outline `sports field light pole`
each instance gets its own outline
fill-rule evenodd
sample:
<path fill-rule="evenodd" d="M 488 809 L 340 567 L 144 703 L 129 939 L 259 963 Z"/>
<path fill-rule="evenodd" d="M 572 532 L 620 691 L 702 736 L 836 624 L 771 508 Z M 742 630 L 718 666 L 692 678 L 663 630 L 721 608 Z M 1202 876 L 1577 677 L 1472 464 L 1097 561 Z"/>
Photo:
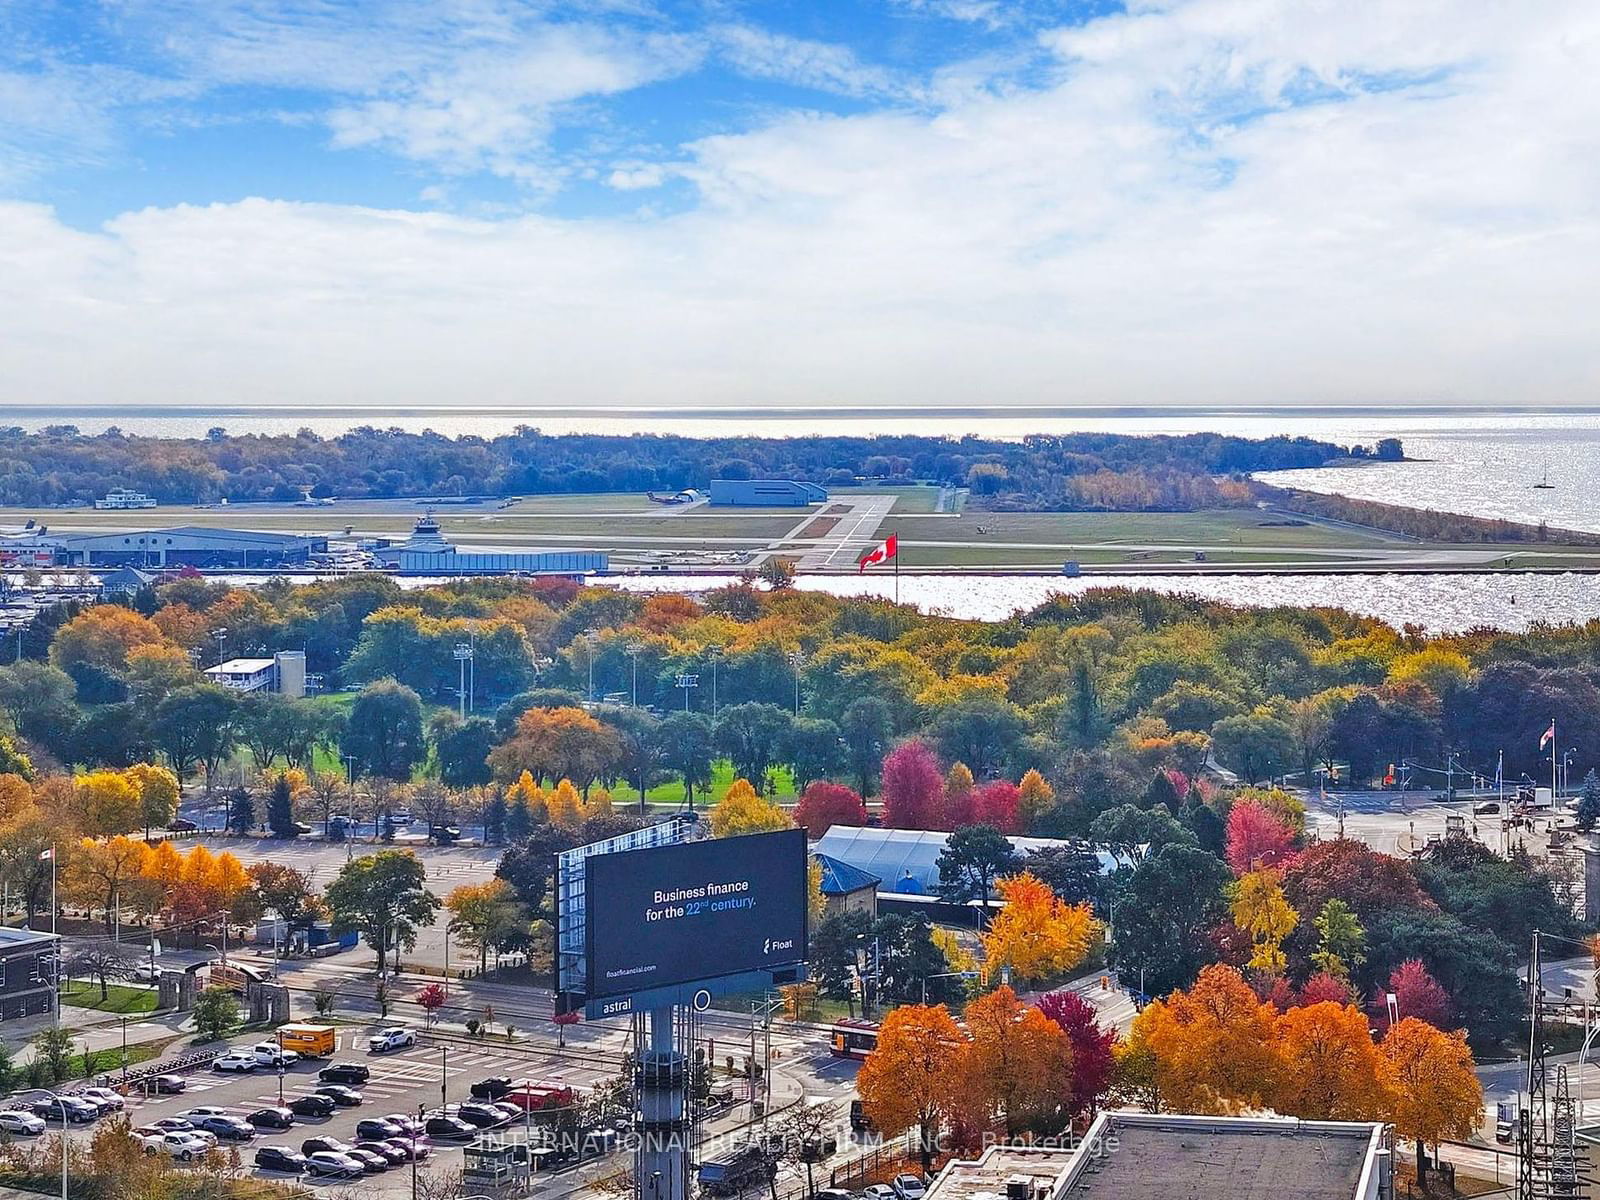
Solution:
<path fill-rule="evenodd" d="M 800 670 L 804 660 L 802 652 L 798 650 L 788 652 L 787 659 L 793 670 L 794 696 L 794 716 L 798 719 L 800 707 Z"/>
<path fill-rule="evenodd" d="M 638 658 L 644 649 L 644 645 L 636 640 L 626 645 L 626 652 L 631 661 L 632 674 L 631 689 L 631 707 L 638 708 L 637 685 L 637 676 Z"/>
<path fill-rule="evenodd" d="M 458 662 L 459 672 L 458 695 L 458 710 L 460 719 L 465 720 L 467 713 L 467 666 L 473 655 L 473 647 L 467 643 L 456 643 L 453 648 L 453 656 Z"/>
<path fill-rule="evenodd" d="M 588 673 L 588 698 L 591 703 L 595 701 L 594 663 L 596 646 L 599 639 L 599 633 L 597 629 L 591 628 L 584 631 L 582 636 L 586 645 L 586 653 Z"/>
<path fill-rule="evenodd" d="M 698 687 L 699 681 L 697 674 L 681 674 L 676 677 L 675 686 L 683 690 L 684 700 L 684 712 L 688 713 L 690 709 L 690 701 L 691 689 Z"/>
<path fill-rule="evenodd" d="M 712 719 L 714 723 L 717 718 L 719 705 L 718 682 L 718 665 L 724 652 L 724 647 L 719 644 L 713 644 L 708 647 L 708 653 L 710 658 L 712 675 Z"/>

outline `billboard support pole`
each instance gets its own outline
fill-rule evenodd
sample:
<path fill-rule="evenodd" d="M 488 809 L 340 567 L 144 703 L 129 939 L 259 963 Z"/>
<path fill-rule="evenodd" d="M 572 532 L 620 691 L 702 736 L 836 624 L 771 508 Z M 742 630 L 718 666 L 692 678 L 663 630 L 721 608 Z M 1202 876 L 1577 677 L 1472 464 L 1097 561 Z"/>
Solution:
<path fill-rule="evenodd" d="M 677 1043 L 677 1014 L 674 1005 L 651 1009 L 648 1015 L 648 1049 L 638 1058 L 638 1106 L 641 1120 L 635 1175 L 635 1193 L 639 1200 L 688 1200 L 691 1115 L 688 1103 L 689 1057 Z"/>

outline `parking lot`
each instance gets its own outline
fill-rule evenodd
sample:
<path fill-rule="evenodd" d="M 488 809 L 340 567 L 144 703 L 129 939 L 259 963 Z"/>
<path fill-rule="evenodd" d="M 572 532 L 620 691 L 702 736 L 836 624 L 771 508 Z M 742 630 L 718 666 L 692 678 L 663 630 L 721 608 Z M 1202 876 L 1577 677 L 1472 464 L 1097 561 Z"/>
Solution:
<path fill-rule="evenodd" d="M 469 1101 L 471 1084 L 488 1076 L 503 1075 L 583 1088 L 616 1074 L 620 1066 L 608 1053 L 528 1053 L 458 1044 L 426 1044 L 385 1054 L 369 1054 L 366 1040 L 375 1027 L 340 1029 L 338 1050 L 328 1058 L 303 1060 L 280 1074 L 276 1068 L 263 1068 L 249 1074 L 221 1073 L 202 1068 L 184 1074 L 188 1087 L 181 1095 L 128 1096 L 126 1113 L 134 1127 L 147 1126 L 164 1117 L 182 1117 L 191 1107 L 221 1107 L 240 1117 L 279 1103 L 280 1081 L 285 1102 L 316 1088 L 319 1069 L 337 1062 L 358 1062 L 370 1068 L 370 1080 L 355 1086 L 364 1099 L 358 1107 L 340 1108 L 327 1118 L 297 1118 L 289 1130 L 261 1130 L 249 1141 L 236 1143 L 248 1173 L 267 1178 L 290 1178 L 259 1171 L 252 1164 L 257 1147 L 276 1144 L 297 1150 L 309 1137 L 333 1137 L 354 1145 L 358 1120 L 394 1114 L 416 1116 L 420 1108 L 432 1112 L 443 1100 L 451 1104 Z M 363 1180 L 363 1191 L 410 1194 L 411 1168 L 402 1165 Z M 423 1169 L 460 1168 L 462 1142 L 428 1138 L 434 1154 Z M 348 1183 L 306 1178 L 307 1185 L 337 1191 Z M 96 1126 L 73 1126 L 73 1139 L 87 1142 Z M 248 1049 L 259 1038 L 234 1038 L 234 1047 Z"/>

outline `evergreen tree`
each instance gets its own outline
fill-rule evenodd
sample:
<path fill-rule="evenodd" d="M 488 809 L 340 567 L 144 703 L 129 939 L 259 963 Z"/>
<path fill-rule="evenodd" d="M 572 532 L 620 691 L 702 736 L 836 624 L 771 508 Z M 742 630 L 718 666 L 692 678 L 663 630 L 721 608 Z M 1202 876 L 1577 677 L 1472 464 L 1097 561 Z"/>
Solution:
<path fill-rule="evenodd" d="M 228 797 L 228 830 L 242 836 L 249 834 L 255 822 L 254 804 L 250 795 L 245 788 L 233 788 Z"/>
<path fill-rule="evenodd" d="M 484 811 L 484 840 L 487 845 L 497 846 L 505 844 L 507 834 L 508 810 L 504 797 L 497 792 L 488 802 Z"/>
<path fill-rule="evenodd" d="M 291 838 L 296 836 L 295 824 L 292 808 L 292 795 L 287 776 L 279 775 L 274 782 L 268 798 L 267 813 L 267 821 L 274 836 L 282 838 Z"/>
<path fill-rule="evenodd" d="M 505 837 L 508 842 L 516 843 L 526 839 L 532 831 L 532 819 L 527 805 L 519 801 L 516 803 L 508 804 L 504 824 Z"/>
<path fill-rule="evenodd" d="M 1584 777 L 1579 801 L 1576 812 L 1577 826 L 1580 831 L 1586 833 L 1591 832 L 1600 818 L 1600 775 L 1592 767 Z"/>

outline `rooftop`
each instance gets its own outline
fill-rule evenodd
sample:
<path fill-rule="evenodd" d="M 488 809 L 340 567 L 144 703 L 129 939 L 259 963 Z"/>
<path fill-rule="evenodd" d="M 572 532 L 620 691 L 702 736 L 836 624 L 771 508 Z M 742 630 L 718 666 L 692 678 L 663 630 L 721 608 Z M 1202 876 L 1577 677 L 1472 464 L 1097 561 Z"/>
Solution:
<path fill-rule="evenodd" d="M 821 868 L 821 880 L 820 889 L 823 895 L 847 895 L 854 892 L 876 887 L 882 882 L 879 877 L 826 854 L 816 853 L 812 856 Z"/>
<path fill-rule="evenodd" d="M 46 932 L 35 931 L 30 929 L 7 926 L 0 926 L 0 950 L 6 950 L 32 943 L 46 943 L 56 940 L 56 935 Z"/>
<path fill-rule="evenodd" d="M 274 658 L 236 658 L 205 669 L 204 673 L 208 675 L 217 674 L 252 674 L 271 669 L 275 664 Z"/>

